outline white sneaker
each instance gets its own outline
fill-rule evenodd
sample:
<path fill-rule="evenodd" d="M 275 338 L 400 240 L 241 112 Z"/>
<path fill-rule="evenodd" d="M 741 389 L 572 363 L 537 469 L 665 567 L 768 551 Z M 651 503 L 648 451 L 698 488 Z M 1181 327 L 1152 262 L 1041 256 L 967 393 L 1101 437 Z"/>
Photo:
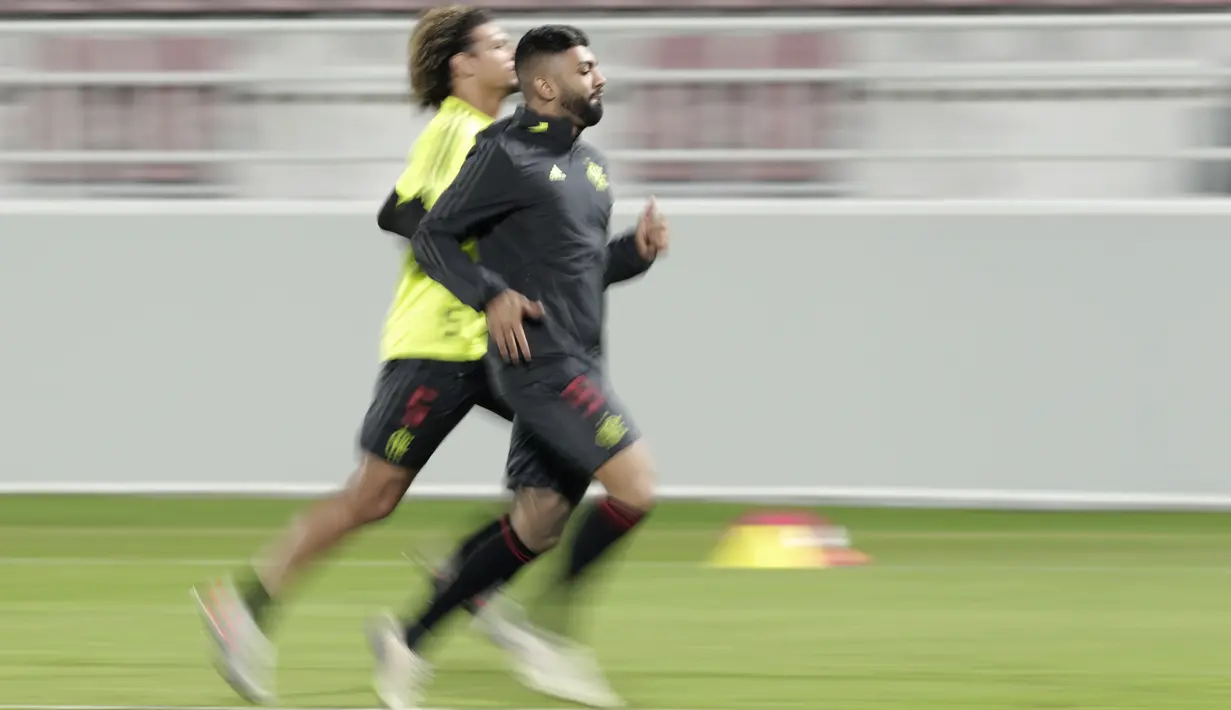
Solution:
<path fill-rule="evenodd" d="M 613 708 L 625 706 L 625 702 L 611 686 L 592 651 L 586 647 L 564 641 L 556 650 L 564 660 L 564 665 L 572 671 L 565 676 L 567 688 L 561 697 L 570 698 L 576 702 L 598 708 Z"/>
<path fill-rule="evenodd" d="M 521 607 L 506 595 L 493 595 L 478 611 L 471 620 L 471 628 L 486 637 L 495 645 L 505 650 L 512 651 L 523 642 L 520 637 L 528 632 L 524 629 L 530 626 Z"/>
<path fill-rule="evenodd" d="M 384 706 L 390 710 L 413 710 L 420 707 L 425 686 L 430 682 L 432 671 L 430 664 L 407 646 L 402 626 L 391 615 L 385 615 L 373 621 L 368 631 L 369 645 L 375 659 L 374 690 Z"/>
<path fill-rule="evenodd" d="M 537 692 L 560 699 L 598 708 L 611 708 L 620 707 L 626 704 L 611 687 L 590 651 L 582 647 L 538 629 L 520 619 L 513 619 L 506 607 L 489 604 L 477 620 L 482 622 L 482 631 L 497 645 L 509 653 L 514 673 L 523 685 Z"/>
<path fill-rule="evenodd" d="M 275 700 L 274 682 L 276 654 L 272 644 L 258 625 L 228 577 L 211 583 L 203 589 L 192 588 L 191 593 L 196 601 L 201 618 L 214 646 L 214 666 L 221 676 L 237 694 L 252 703 L 267 704 Z"/>

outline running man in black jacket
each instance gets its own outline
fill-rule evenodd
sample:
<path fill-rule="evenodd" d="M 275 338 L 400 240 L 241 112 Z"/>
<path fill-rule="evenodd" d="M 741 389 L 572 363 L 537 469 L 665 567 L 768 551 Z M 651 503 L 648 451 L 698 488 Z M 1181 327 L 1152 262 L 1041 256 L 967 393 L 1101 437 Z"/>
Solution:
<path fill-rule="evenodd" d="M 507 466 L 510 487 L 541 486 L 555 488 L 576 505 L 596 477 L 609 495 L 584 514 L 555 594 L 566 609 L 593 564 L 647 515 L 655 501 L 655 466 L 635 424 L 608 385 L 603 354 L 605 287 L 644 274 L 668 245 L 667 225 L 651 203 L 636 229 L 610 242 L 608 230 L 613 201 L 604 156 L 578 137 L 601 119 L 604 79 L 584 32 L 568 26 L 545 26 L 527 32 L 516 50 L 516 66 L 526 106 L 481 132 L 458 176 L 423 220 L 411 243 L 423 271 L 450 291 L 464 304 L 485 313 L 495 352 L 489 347 L 488 364 L 495 390 L 516 413 Z M 515 525 L 462 560 L 449 585 L 401 642 L 377 643 L 378 690 L 388 706 L 414 707 L 430 668 L 418 653 L 418 642 L 445 613 L 499 581 L 507 580 L 542 551 L 525 546 Z M 545 693 L 596 706 L 621 704 L 585 651 L 565 638 L 569 630 L 564 624 L 545 634 L 528 628 L 517 642 L 521 680 Z M 462 250 L 463 241 L 478 236 L 478 261 Z"/>

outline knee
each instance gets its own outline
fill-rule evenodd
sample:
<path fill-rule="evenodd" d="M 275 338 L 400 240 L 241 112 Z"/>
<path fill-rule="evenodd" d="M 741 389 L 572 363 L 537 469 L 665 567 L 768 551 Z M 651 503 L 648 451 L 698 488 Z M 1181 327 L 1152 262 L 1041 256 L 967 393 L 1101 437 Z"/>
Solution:
<path fill-rule="evenodd" d="M 358 526 L 381 521 L 390 516 L 400 503 L 406 492 L 414 473 L 383 462 L 366 462 L 352 479 L 344 494 L 348 503 L 347 508 L 353 523 Z"/>
<path fill-rule="evenodd" d="M 355 521 L 360 525 L 378 522 L 389 517 L 397 508 L 401 498 L 386 492 L 382 492 L 371 497 L 357 500 L 354 512 Z"/>
<path fill-rule="evenodd" d="M 625 505 L 645 513 L 651 511 L 656 503 L 657 489 L 657 467 L 644 442 L 638 441 L 615 456 L 596 472 L 595 476 L 606 490 L 607 494 Z"/>
<path fill-rule="evenodd" d="M 628 485 L 622 487 L 618 493 L 608 491 L 609 495 L 622 503 L 643 513 L 649 513 L 657 503 L 657 492 L 653 476 L 646 476 L 646 480 L 638 480 L 630 481 Z"/>
<path fill-rule="evenodd" d="M 548 551 L 559 543 L 572 511 L 572 505 L 564 496 L 553 490 L 542 488 L 517 490 L 509 516 L 511 527 L 525 546 L 539 555 Z"/>
<path fill-rule="evenodd" d="M 657 475 L 652 467 L 644 467 L 621 477 L 617 481 L 604 482 L 604 486 L 609 496 L 628 506 L 644 513 L 650 512 L 657 503 Z"/>

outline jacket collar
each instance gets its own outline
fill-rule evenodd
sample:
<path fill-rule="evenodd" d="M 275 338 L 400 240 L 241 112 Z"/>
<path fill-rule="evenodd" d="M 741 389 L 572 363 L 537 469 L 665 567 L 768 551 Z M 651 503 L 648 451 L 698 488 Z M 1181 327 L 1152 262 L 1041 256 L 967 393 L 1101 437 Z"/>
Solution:
<path fill-rule="evenodd" d="M 542 142 L 551 147 L 563 150 L 570 148 L 575 142 L 580 133 L 574 134 L 575 126 L 569 119 L 561 117 L 550 117 L 541 115 L 524 106 L 517 107 L 514 117 L 517 124 L 529 136 L 534 140 Z"/>

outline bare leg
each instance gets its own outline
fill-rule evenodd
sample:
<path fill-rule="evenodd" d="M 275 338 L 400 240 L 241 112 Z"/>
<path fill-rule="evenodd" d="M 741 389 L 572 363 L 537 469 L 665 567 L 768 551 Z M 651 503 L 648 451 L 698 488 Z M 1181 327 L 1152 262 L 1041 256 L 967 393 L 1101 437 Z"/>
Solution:
<path fill-rule="evenodd" d="M 236 692 L 252 702 L 270 702 L 274 696 L 274 647 L 268 637 L 271 610 L 302 572 L 354 531 L 368 523 L 387 517 L 398 504 L 414 477 L 415 472 L 393 466 L 371 456 L 365 456 L 359 469 L 343 490 L 313 505 L 293 522 L 269 550 L 263 563 L 256 564 L 242 576 L 239 589 L 229 579 L 217 580 L 204 588 L 193 590 L 201 616 L 217 650 L 214 662 L 220 673 Z"/>
<path fill-rule="evenodd" d="M 389 516 L 403 499 L 417 472 L 393 465 L 370 454 L 364 454 L 360 467 L 342 490 L 314 504 L 292 522 L 254 562 L 252 575 L 241 581 L 241 592 L 254 617 L 264 629 L 268 626 L 268 610 L 291 589 L 302 573 L 358 529 Z"/>
<path fill-rule="evenodd" d="M 513 504 L 509 516 L 513 530 L 526 542 L 527 546 L 541 554 L 555 547 L 563 534 L 574 507 L 561 494 L 549 488 L 528 487 L 518 489 L 515 493 Z"/>
<path fill-rule="evenodd" d="M 370 454 L 364 454 L 360 467 L 342 490 L 315 504 L 297 518 L 270 546 L 255 565 L 259 579 L 271 596 L 277 598 L 296 580 L 301 572 L 359 528 L 386 518 L 396 509 L 418 472 L 396 466 Z"/>

